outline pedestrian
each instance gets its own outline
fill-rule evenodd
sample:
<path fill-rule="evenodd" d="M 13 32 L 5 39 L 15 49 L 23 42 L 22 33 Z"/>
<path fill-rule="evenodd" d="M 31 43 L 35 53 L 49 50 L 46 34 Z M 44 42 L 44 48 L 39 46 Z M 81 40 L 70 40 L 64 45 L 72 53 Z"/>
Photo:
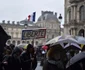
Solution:
<path fill-rule="evenodd" d="M 6 57 L 5 56 L 2 62 L 4 67 L 4 70 L 21 70 L 21 65 L 20 58 L 19 57 L 22 51 L 22 50 L 17 47 L 15 47 L 12 52 L 11 55 L 10 55 Z"/>
<path fill-rule="evenodd" d="M 46 57 L 47 58 L 44 62 L 43 66 L 43 70 L 64 70 L 64 65 L 61 59 L 61 55 L 59 51 L 56 49 L 58 47 L 51 47 L 48 51 Z"/>
<path fill-rule="evenodd" d="M 12 50 L 15 48 L 15 45 L 13 44 L 8 45 L 10 46 Z"/>
<path fill-rule="evenodd" d="M 33 58 L 35 59 L 32 61 L 32 70 L 35 70 L 37 66 L 37 61 L 35 48 L 33 48 L 32 53 L 31 53 Z"/>
<path fill-rule="evenodd" d="M 27 45 L 27 49 L 21 53 L 20 58 L 21 62 L 22 70 L 32 70 L 32 61 L 34 60 L 34 56 L 33 58 L 31 53 L 33 52 L 33 45 L 29 44 Z"/>

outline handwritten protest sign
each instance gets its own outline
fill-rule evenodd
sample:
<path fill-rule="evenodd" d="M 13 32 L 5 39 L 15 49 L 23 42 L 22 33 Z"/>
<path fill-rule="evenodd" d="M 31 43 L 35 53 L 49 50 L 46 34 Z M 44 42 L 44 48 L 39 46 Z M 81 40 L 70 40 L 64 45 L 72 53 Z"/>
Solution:
<path fill-rule="evenodd" d="M 33 30 L 22 30 L 22 40 L 26 40 L 34 38 L 35 39 L 41 38 L 45 38 L 46 33 L 46 29 L 37 29 Z"/>

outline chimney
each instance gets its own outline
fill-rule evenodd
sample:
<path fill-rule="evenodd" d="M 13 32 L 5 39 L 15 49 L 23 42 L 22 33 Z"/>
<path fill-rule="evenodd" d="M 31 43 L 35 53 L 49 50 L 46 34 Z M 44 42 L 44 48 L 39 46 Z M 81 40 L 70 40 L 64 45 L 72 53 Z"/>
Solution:
<path fill-rule="evenodd" d="M 17 25 L 19 25 L 19 21 L 18 20 Z"/>
<path fill-rule="evenodd" d="M 55 11 L 55 15 L 57 18 L 57 13 Z"/>
<path fill-rule="evenodd" d="M 12 24 L 15 24 L 15 21 L 12 21 Z"/>
<path fill-rule="evenodd" d="M 8 19 L 7 23 L 10 24 L 10 21 Z"/>
<path fill-rule="evenodd" d="M 44 15 L 44 11 L 41 11 L 41 14 Z"/>
<path fill-rule="evenodd" d="M 5 20 L 2 20 L 2 23 L 5 23 Z"/>

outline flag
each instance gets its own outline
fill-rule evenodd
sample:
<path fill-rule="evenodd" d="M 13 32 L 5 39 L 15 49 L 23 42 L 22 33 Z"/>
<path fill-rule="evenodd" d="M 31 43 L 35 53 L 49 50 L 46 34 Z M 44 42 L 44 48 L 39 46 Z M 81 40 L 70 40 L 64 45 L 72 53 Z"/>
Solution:
<path fill-rule="evenodd" d="M 30 19 L 31 15 L 28 15 L 28 21 L 30 21 Z"/>
<path fill-rule="evenodd" d="M 30 21 L 35 22 L 36 16 L 36 12 L 32 12 L 34 13 L 32 15 L 28 15 L 28 21 Z"/>
<path fill-rule="evenodd" d="M 36 12 L 33 12 L 33 20 L 35 23 L 35 20 Z"/>

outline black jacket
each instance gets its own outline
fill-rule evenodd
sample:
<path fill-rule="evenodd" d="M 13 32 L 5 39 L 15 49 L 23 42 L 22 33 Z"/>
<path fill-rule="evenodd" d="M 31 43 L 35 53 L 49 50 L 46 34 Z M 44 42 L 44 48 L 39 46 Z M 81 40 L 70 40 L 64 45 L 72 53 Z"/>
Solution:
<path fill-rule="evenodd" d="M 18 48 L 17 48 L 15 49 L 14 49 L 11 55 L 8 55 L 4 57 L 2 62 L 3 64 L 5 70 L 21 70 L 21 64 L 20 59 L 17 55 L 17 58 L 16 55 L 19 51 L 20 52 Z M 7 64 L 4 64 L 3 62 L 5 62 L 6 60 Z M 17 51 L 16 52 L 16 50 L 17 50 Z"/>
<path fill-rule="evenodd" d="M 21 53 L 23 54 L 20 55 L 21 64 L 22 70 L 30 70 L 31 68 L 31 60 L 30 53 L 26 53 L 25 51 Z"/>
<path fill-rule="evenodd" d="M 45 60 L 43 66 L 43 70 L 64 70 L 64 68 L 63 64 L 59 61 L 60 62 L 56 61 L 56 63 L 52 60 L 53 61 Z"/>

